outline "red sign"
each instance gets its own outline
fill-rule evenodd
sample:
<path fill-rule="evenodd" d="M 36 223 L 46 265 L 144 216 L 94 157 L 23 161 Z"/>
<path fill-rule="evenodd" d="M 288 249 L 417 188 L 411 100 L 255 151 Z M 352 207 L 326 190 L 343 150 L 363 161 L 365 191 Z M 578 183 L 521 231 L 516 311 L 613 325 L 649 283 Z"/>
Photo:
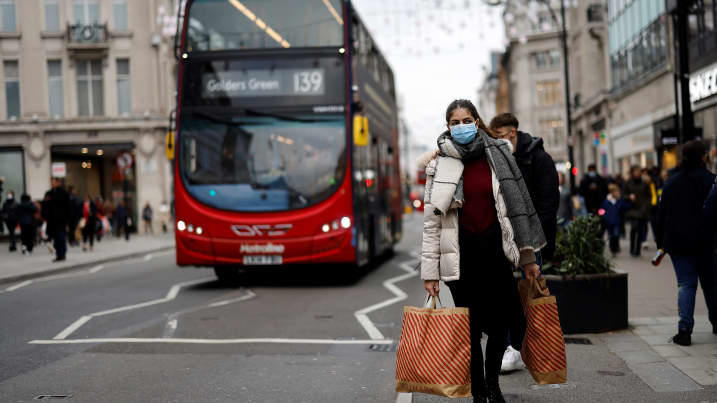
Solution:
<path fill-rule="evenodd" d="M 133 158 L 130 152 L 123 152 L 118 155 L 116 160 L 118 168 L 122 169 L 120 170 L 128 169 L 132 166 L 133 162 Z"/>

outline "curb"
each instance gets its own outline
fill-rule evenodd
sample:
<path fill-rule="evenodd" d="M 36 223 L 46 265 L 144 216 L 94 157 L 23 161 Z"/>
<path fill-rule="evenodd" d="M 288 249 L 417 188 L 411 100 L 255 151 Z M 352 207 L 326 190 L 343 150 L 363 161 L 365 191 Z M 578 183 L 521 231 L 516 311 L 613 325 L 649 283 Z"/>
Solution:
<path fill-rule="evenodd" d="M 142 256 L 151 253 L 159 252 L 174 249 L 174 245 L 170 246 L 165 246 L 152 249 L 144 250 L 140 252 L 134 252 L 122 255 L 118 255 L 94 260 L 67 266 L 18 275 L 8 277 L 0 278 L 0 284 L 4 284 L 38 278 L 81 269 L 106 263 L 115 262 Z"/>

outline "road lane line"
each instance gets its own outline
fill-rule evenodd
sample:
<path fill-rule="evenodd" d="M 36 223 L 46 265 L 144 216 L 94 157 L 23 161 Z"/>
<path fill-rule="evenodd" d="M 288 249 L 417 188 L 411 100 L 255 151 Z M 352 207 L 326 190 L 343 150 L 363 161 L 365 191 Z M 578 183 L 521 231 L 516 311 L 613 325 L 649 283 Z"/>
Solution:
<path fill-rule="evenodd" d="M 104 265 L 100 264 L 88 270 L 89 275 L 90 274 L 93 274 L 98 272 L 104 269 L 105 267 Z"/>
<path fill-rule="evenodd" d="M 172 338 L 178 326 L 178 314 L 174 314 L 170 315 L 163 332 L 162 338 Z"/>
<path fill-rule="evenodd" d="M 27 280 L 7 288 L 6 287 L 5 291 L 10 292 L 14 291 L 20 288 L 24 287 L 33 283 L 35 281 L 31 280 Z"/>
<path fill-rule="evenodd" d="M 399 392 L 397 396 L 396 403 L 412 403 L 412 393 L 407 393 Z"/>
<path fill-rule="evenodd" d="M 27 344 L 49 345 L 58 344 L 89 344 L 112 343 L 164 343 L 187 344 L 260 344 L 264 343 L 271 344 L 309 344 L 332 345 L 353 345 L 390 344 L 395 341 L 389 339 L 377 340 L 370 339 L 352 340 L 316 339 L 265 338 L 229 339 L 201 339 L 179 338 L 92 338 L 88 339 L 65 339 L 61 340 L 57 339 L 47 340 L 32 340 Z"/>
<path fill-rule="evenodd" d="M 78 329 L 92 318 L 91 314 L 81 317 L 61 332 L 54 337 L 55 340 L 60 340 L 64 339 Z"/>
<path fill-rule="evenodd" d="M 144 256 L 143 260 L 146 262 L 152 259 L 154 254 L 150 253 L 145 256 Z"/>
<path fill-rule="evenodd" d="M 386 307 L 406 299 L 408 295 L 393 284 L 418 275 L 418 272 L 411 266 L 407 263 L 415 261 L 416 253 L 410 253 L 414 258 L 400 263 L 399 267 L 407 273 L 387 280 L 383 282 L 383 286 L 396 296 L 389 299 L 362 309 L 355 312 L 355 317 L 368 333 L 369 337 L 376 340 L 385 338 L 369 318 L 368 314 L 372 312 Z"/>
<path fill-rule="evenodd" d="M 215 307 L 224 306 L 232 303 L 239 302 L 251 299 L 255 297 L 257 295 L 251 290 L 247 290 L 247 294 L 239 297 L 237 298 L 220 301 L 209 304 L 209 307 Z"/>
<path fill-rule="evenodd" d="M 181 288 L 193 285 L 200 284 L 216 280 L 216 278 L 212 276 L 184 282 L 173 285 L 168 293 L 166 297 L 141 303 L 129 305 L 103 311 L 93 313 L 82 317 L 76 321 L 53 338 L 57 340 L 64 339 L 92 318 L 145 307 L 165 303 L 174 299 L 175 299 Z"/>

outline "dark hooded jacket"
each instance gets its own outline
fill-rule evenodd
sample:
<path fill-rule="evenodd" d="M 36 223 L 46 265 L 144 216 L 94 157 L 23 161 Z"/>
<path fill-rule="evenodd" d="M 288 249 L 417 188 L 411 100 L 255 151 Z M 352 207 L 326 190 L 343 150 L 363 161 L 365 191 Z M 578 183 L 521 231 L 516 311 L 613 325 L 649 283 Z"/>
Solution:
<path fill-rule="evenodd" d="M 554 252 L 557 227 L 557 213 L 560 199 L 558 175 L 553 159 L 544 149 L 543 140 L 521 131 L 517 132 L 517 148 L 514 152 L 514 156 L 526 184 L 534 206 L 538 214 L 547 244 L 541 251 L 543 260 L 550 259 Z"/>

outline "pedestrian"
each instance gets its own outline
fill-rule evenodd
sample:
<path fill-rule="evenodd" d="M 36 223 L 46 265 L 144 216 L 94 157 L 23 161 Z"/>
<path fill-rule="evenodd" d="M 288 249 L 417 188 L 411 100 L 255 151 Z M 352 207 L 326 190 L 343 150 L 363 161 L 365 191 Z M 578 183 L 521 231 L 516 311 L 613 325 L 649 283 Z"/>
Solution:
<path fill-rule="evenodd" d="M 120 200 L 117 204 L 115 211 L 114 218 L 116 222 L 116 235 L 118 238 L 124 233 L 125 238 L 128 242 L 129 238 L 129 227 L 128 222 L 132 220 L 129 217 L 129 212 L 123 200 Z"/>
<path fill-rule="evenodd" d="M 82 217 L 82 202 L 77 195 L 76 188 L 71 185 L 68 188 L 69 193 L 70 213 L 68 219 L 68 236 L 69 244 L 74 247 L 79 245 L 79 240 L 77 239 L 76 232 L 77 228 Z"/>
<path fill-rule="evenodd" d="M 597 169 L 596 164 L 592 163 L 588 165 L 588 171 L 580 183 L 578 192 L 584 199 L 587 213 L 597 215 L 600 207 L 608 194 L 607 183 L 605 179 L 597 173 Z"/>
<path fill-rule="evenodd" d="M 713 333 L 717 334 L 717 274 L 714 267 L 714 227 L 710 225 L 703 211 L 705 204 L 716 177 L 706 169 L 706 147 L 701 141 L 693 140 L 684 145 L 682 151 L 682 160 L 678 168 L 664 186 L 662 196 L 659 204 L 656 240 L 658 247 L 670 255 L 675 270 L 678 287 L 678 310 L 679 314 L 678 333 L 671 339 L 675 344 L 689 346 L 694 325 L 694 315 L 695 301 L 698 282 L 701 284 L 708 312 L 708 316 L 713 328 Z"/>
<path fill-rule="evenodd" d="M 82 231 L 82 247 L 83 251 L 87 251 L 89 245 L 89 250 L 93 251 L 94 239 L 96 234 L 97 210 L 96 206 L 90 195 L 87 195 L 83 204 L 83 217 L 84 223 Z"/>
<path fill-rule="evenodd" d="M 153 218 L 153 211 L 148 201 L 142 211 L 142 217 L 144 225 L 144 232 L 145 234 L 149 234 L 149 233 L 153 234 L 152 220 Z"/>
<path fill-rule="evenodd" d="M 616 184 L 612 183 L 607 186 L 609 192 L 606 198 L 601 205 L 599 212 L 607 232 L 609 240 L 609 246 L 612 256 L 616 257 L 620 250 L 619 242 L 621 221 L 623 216 L 623 212 L 630 208 L 630 203 L 623 199 L 619 188 Z"/>
<path fill-rule="evenodd" d="M 505 113 L 495 116 L 491 121 L 489 127 L 498 137 L 510 141 L 513 148 L 513 155 L 540 221 L 547 244 L 541 251 L 536 253 L 537 266 L 542 266 L 542 261 L 551 259 L 555 248 L 555 240 L 557 229 L 557 216 L 560 200 L 560 195 L 558 174 L 552 157 L 544 150 L 543 140 L 519 130 L 519 121 L 515 116 L 509 113 Z M 511 327 L 501 367 L 501 371 L 505 372 L 524 368 L 520 351 L 524 330 L 524 319 L 522 306 L 519 301 L 515 299 L 514 313 L 515 325 Z"/>
<path fill-rule="evenodd" d="M 96 210 L 96 214 L 94 224 L 94 230 L 97 242 L 101 242 L 102 238 L 104 234 L 104 227 L 103 222 L 106 216 L 106 209 L 103 200 L 101 196 L 97 196 L 94 200 Z"/>
<path fill-rule="evenodd" d="M 68 192 L 64 189 L 61 178 L 51 178 L 52 188 L 49 192 L 49 196 L 48 205 L 50 209 L 50 213 L 48 217 L 48 228 L 52 229 L 51 235 L 56 256 L 53 262 L 58 262 L 66 260 L 67 242 L 67 233 L 68 217 L 70 214 L 70 201 Z"/>
<path fill-rule="evenodd" d="M 559 205 L 557 215 L 557 224 L 563 228 L 570 224 L 574 219 L 575 215 L 573 208 L 570 188 L 565 183 L 565 174 L 562 172 L 558 172 L 559 194 L 560 194 Z"/>
<path fill-rule="evenodd" d="M 2 220 L 5 224 L 8 230 L 10 244 L 9 251 L 13 252 L 17 250 L 15 230 L 18 224 L 17 210 L 18 204 L 14 198 L 14 191 L 9 190 L 5 201 L 2 205 Z"/>
<path fill-rule="evenodd" d="M 39 210 L 36 204 L 31 199 L 29 195 L 23 194 L 21 197 L 21 202 L 18 208 L 18 218 L 21 234 L 22 251 L 23 255 L 32 253 L 34 246 L 36 236 L 37 222 L 36 215 Z"/>
<path fill-rule="evenodd" d="M 538 216 L 514 158 L 510 142 L 496 137 L 481 119 L 474 105 L 469 100 L 456 100 L 449 105 L 446 112 L 447 130 L 438 137 L 439 155 L 431 160 L 432 152 L 423 155 L 419 166 L 425 167 L 427 178 L 425 198 L 423 240 L 421 262 L 421 277 L 428 293 L 433 296 L 438 294 L 440 280 L 445 281 L 451 292 L 456 306 L 470 308 L 470 335 L 472 347 L 471 365 L 472 393 L 475 400 L 488 398 L 490 402 L 504 402 L 498 380 L 514 300 L 519 298 L 512 273 L 512 266 L 521 267 L 528 277 L 535 278 L 540 274 L 535 255 L 546 243 Z M 485 375 L 483 356 L 480 340 L 483 332 L 488 335 L 485 357 Z"/>
<path fill-rule="evenodd" d="M 651 192 L 648 184 L 643 181 L 641 169 L 638 165 L 631 166 L 631 177 L 624 185 L 623 193 L 633 205 L 626 213 L 626 218 L 630 223 L 630 254 L 634 257 L 639 257 L 641 253 L 641 244 L 647 229 L 647 222 L 649 218 L 651 203 Z"/>

